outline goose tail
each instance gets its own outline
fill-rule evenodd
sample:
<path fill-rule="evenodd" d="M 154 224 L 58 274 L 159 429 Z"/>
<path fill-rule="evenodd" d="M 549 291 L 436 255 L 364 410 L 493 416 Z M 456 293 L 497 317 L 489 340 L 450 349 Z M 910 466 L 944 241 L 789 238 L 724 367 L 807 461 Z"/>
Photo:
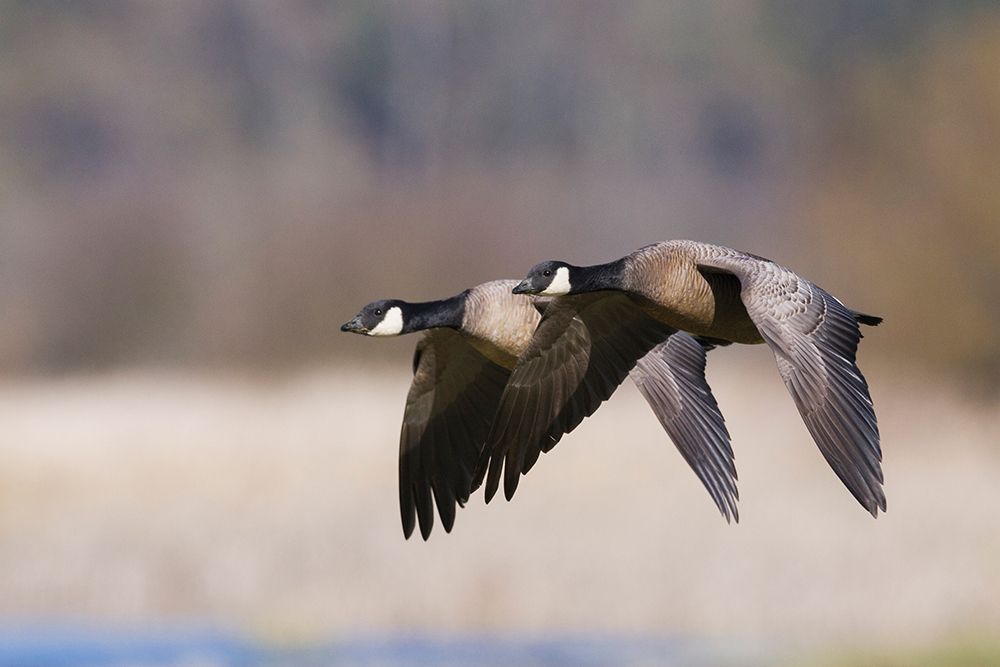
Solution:
<path fill-rule="evenodd" d="M 859 323 L 871 326 L 877 326 L 883 321 L 882 317 L 870 315 L 858 312 L 853 312 L 854 317 Z"/>

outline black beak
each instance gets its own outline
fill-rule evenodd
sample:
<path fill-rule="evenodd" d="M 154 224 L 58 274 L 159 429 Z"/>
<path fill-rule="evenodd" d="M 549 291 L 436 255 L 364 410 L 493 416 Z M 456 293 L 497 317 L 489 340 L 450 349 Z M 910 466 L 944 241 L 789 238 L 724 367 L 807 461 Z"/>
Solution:
<path fill-rule="evenodd" d="M 361 325 L 360 316 L 357 316 L 341 326 L 340 330 L 343 332 L 365 333 L 365 328 Z"/>
<path fill-rule="evenodd" d="M 512 294 L 517 294 L 534 293 L 534 289 L 529 278 L 522 281 L 512 289 Z"/>

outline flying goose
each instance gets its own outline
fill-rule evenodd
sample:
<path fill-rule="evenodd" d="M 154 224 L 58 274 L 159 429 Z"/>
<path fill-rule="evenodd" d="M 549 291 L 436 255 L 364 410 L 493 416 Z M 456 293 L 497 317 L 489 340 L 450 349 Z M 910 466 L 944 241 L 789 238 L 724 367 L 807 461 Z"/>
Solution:
<path fill-rule="evenodd" d="M 451 298 L 423 303 L 381 299 L 367 305 L 340 330 L 371 336 L 393 336 L 419 331 L 427 331 L 417 345 L 413 360 L 413 378 L 406 402 L 400 440 L 399 469 L 399 501 L 404 535 L 409 539 L 418 521 L 423 539 L 428 539 L 434 522 L 434 503 L 447 533 L 453 528 L 456 508 L 468 499 L 477 462 L 508 378 L 528 346 L 550 299 L 515 294 L 516 279 L 483 283 Z M 572 356 L 555 372 L 551 395 L 534 399 L 563 405 L 582 374 L 595 373 L 601 392 L 610 394 L 629 373 L 677 448 L 705 486 L 726 520 L 738 519 L 736 477 L 729 437 L 721 413 L 704 377 L 706 352 L 713 345 L 659 324 L 620 344 L 635 366 L 624 370 L 614 353 L 585 369 L 574 363 Z M 579 333 L 600 336 L 616 324 L 614 318 L 635 319 L 627 308 L 604 311 L 607 316 Z M 538 433 L 534 457 L 521 463 L 520 471 L 527 473 L 540 451 L 547 451 L 562 434 Z M 547 318 L 560 321 L 573 312 L 558 305 Z M 592 391 L 588 383 L 582 391 Z M 566 418 L 579 423 L 574 415 Z"/>
<path fill-rule="evenodd" d="M 486 481 L 486 502 L 496 494 L 502 470 L 505 496 L 510 500 L 525 469 L 521 462 L 536 459 L 547 434 L 552 441 L 579 424 L 582 407 L 588 414 L 615 389 L 607 385 L 620 380 L 643 352 L 635 340 L 660 334 L 663 325 L 720 343 L 768 344 L 774 354 L 780 374 L 809 431 L 829 465 L 862 506 L 874 516 L 886 509 L 878 427 L 867 383 L 856 363 L 856 348 L 862 336 L 858 324 L 879 325 L 881 318 L 853 311 L 823 289 L 768 259 L 720 246 L 690 241 L 668 241 L 646 246 L 610 263 L 578 267 L 558 260 L 535 265 L 513 292 L 555 296 L 508 380 L 477 468 L 475 487 Z M 565 390 L 564 366 L 584 367 L 597 361 L 613 369 L 580 375 L 575 391 Z M 581 344 L 589 337 L 593 345 Z"/>

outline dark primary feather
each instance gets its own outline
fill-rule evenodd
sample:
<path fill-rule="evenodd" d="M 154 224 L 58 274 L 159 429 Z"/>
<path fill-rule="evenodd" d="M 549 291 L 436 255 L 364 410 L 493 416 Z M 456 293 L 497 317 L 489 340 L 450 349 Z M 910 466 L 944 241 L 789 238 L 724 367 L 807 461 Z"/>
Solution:
<path fill-rule="evenodd" d="M 704 343 L 683 332 L 677 332 L 640 359 L 629 374 L 681 454 L 699 478 L 728 522 L 732 519 L 739 520 L 737 505 L 738 496 L 737 477 L 730 437 L 717 403 L 705 378 L 706 352 L 713 345 Z"/>
<path fill-rule="evenodd" d="M 874 516 L 886 507 L 881 466 L 880 436 L 867 382 L 856 364 L 856 350 L 861 337 L 858 322 L 875 325 L 881 318 L 853 312 L 824 290 L 778 265 L 730 255 L 698 260 L 700 265 L 730 271 L 741 280 L 742 298 L 748 313 L 773 352 L 782 378 L 794 400 L 804 422 L 827 462 L 858 501 Z"/>
<path fill-rule="evenodd" d="M 624 294 L 616 292 L 594 292 L 559 298 L 547 308 L 526 351 L 521 356 L 502 394 L 494 421 L 481 456 L 474 486 L 478 486 L 486 478 L 485 498 L 488 503 L 496 493 L 503 471 L 505 496 L 509 500 L 516 489 L 520 474 L 530 468 L 541 452 L 550 450 L 565 433 L 570 432 L 612 394 L 638 360 L 675 330 L 649 317 Z"/>
<path fill-rule="evenodd" d="M 492 419 L 494 407 L 499 400 L 510 371 L 486 358 L 471 345 L 466 337 L 450 329 L 436 329 L 428 332 L 418 344 L 414 357 L 414 376 L 407 398 L 400 438 L 399 469 L 400 510 L 404 534 L 408 539 L 418 521 L 422 537 L 427 540 L 433 527 L 435 503 L 445 530 L 450 532 L 455 518 L 456 504 L 464 504 L 470 492 L 472 476 Z"/>

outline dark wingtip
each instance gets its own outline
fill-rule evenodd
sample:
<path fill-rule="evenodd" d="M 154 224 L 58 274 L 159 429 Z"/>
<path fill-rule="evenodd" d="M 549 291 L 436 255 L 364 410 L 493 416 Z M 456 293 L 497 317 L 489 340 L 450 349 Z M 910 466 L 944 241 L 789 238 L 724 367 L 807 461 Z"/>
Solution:
<path fill-rule="evenodd" d="M 484 500 L 485 504 L 489 504 L 490 502 L 495 496 L 498 489 L 498 484 L 494 483 L 492 479 L 488 479 L 485 486 L 484 493 Z M 476 490 L 482 483 L 481 479 L 479 483 L 475 486 Z"/>
<path fill-rule="evenodd" d="M 470 485 L 469 492 L 466 496 L 465 501 L 466 503 L 471 497 L 483 484 L 485 480 L 485 473 L 481 473 L 477 470 Z M 484 494 L 486 503 L 489 503 L 489 493 Z M 464 507 L 464 502 L 460 504 Z"/>
<path fill-rule="evenodd" d="M 493 456 L 487 459 L 481 459 L 482 473 L 485 477 L 485 485 L 484 496 L 486 505 L 491 501 L 498 491 L 503 467 L 503 456 Z M 484 457 L 486 456 L 485 452 L 495 450 L 488 443 L 484 451 Z"/>
<path fill-rule="evenodd" d="M 444 511 L 439 510 L 441 525 L 446 533 L 451 533 L 455 523 L 456 517 L 456 502 L 451 502 L 446 499 L 442 504 L 444 505 Z"/>
<path fill-rule="evenodd" d="M 520 475 L 518 473 L 517 475 L 505 476 L 504 483 L 504 493 L 505 499 L 509 502 L 513 497 L 517 488 Z"/>
<path fill-rule="evenodd" d="M 886 510 L 886 501 L 883 494 L 879 493 L 877 497 L 873 498 L 873 502 L 865 504 L 865 509 L 877 520 L 880 511 L 885 514 Z"/>
<path fill-rule="evenodd" d="M 730 522 L 730 518 L 727 514 L 727 523 L 735 523 L 738 524 L 739 522 L 739 514 L 737 506 L 734 501 L 730 509 L 732 518 L 732 521 Z"/>
<path fill-rule="evenodd" d="M 882 317 L 856 312 L 854 314 L 855 319 L 860 323 L 870 326 L 877 326 L 884 321 Z"/>
<path fill-rule="evenodd" d="M 409 540 L 413 533 L 415 528 L 415 522 L 414 509 L 410 506 L 406 506 L 405 499 L 401 498 L 401 520 L 403 533 L 405 539 Z"/>

